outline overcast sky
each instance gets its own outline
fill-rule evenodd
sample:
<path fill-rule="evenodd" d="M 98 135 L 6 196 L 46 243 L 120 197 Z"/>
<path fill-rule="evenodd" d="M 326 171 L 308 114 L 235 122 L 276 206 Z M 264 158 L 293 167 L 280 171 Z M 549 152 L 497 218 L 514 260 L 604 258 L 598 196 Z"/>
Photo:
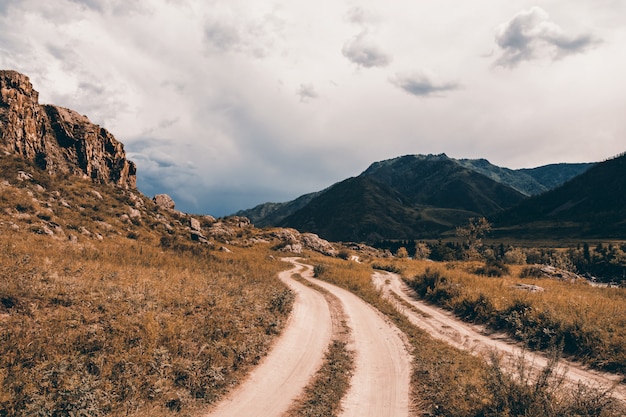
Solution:
<path fill-rule="evenodd" d="M 477 0 L 471 1 L 357 0 L 0 0 L 0 68 L 17 70 L 29 76 L 42 101 L 74 109 L 111 131 L 138 165 L 138 188 L 146 194 L 169 193 L 183 211 L 221 216 L 268 201 L 286 201 L 362 172 L 373 162 L 407 154 L 445 153 L 456 158 L 487 158 L 494 164 L 511 168 L 533 167 L 551 163 L 600 161 L 626 150 L 626 1 L 620 0 Z"/>

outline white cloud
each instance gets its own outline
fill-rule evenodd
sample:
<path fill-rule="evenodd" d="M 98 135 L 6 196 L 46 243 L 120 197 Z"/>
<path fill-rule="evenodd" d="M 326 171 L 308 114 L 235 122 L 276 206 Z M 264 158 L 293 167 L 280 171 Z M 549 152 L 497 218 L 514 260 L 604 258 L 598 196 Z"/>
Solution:
<path fill-rule="evenodd" d="M 379 46 L 371 35 L 367 31 L 363 31 L 345 43 L 342 49 L 342 54 L 352 62 L 358 65 L 366 68 L 379 67 L 386 67 L 391 63 L 392 59 L 391 55 L 386 52 Z"/>
<path fill-rule="evenodd" d="M 297 89 L 297 94 L 300 98 L 301 103 L 302 102 L 306 102 L 312 99 L 318 98 L 319 96 L 313 84 L 309 83 L 305 84 L 301 84 L 298 90 Z"/>
<path fill-rule="evenodd" d="M 394 77 L 390 79 L 390 82 L 410 94 L 423 97 L 432 96 L 437 96 L 441 93 L 456 90 L 460 88 L 459 84 L 455 82 L 444 82 L 444 83 L 435 81 L 433 76 L 424 71 L 415 71 L 411 72 L 397 73 Z"/>
<path fill-rule="evenodd" d="M 598 44 L 599 40 L 589 33 L 574 35 L 566 34 L 563 29 L 551 20 L 547 12 L 539 7 L 534 7 L 529 10 L 520 12 L 509 21 L 499 26 L 495 37 L 497 45 L 502 49 L 502 54 L 495 63 L 499 66 L 514 67 L 521 62 L 549 56 L 553 59 L 563 58 L 568 55 L 584 52 Z"/>

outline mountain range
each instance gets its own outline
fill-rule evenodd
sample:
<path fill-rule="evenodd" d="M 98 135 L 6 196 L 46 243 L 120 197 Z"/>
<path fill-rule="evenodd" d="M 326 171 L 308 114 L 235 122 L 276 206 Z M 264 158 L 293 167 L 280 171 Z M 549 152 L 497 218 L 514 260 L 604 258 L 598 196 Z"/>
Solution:
<path fill-rule="evenodd" d="M 315 233 L 329 240 L 374 242 L 383 239 L 407 239 L 437 237 L 466 223 L 469 218 L 480 216 L 490 217 L 512 208 L 534 196 L 542 195 L 584 173 L 596 164 L 590 163 L 548 165 L 535 168 L 514 170 L 497 166 L 484 159 L 454 159 L 444 154 L 434 155 L 408 155 L 374 163 L 358 176 L 347 179 L 318 192 L 304 195 L 292 201 L 284 203 L 266 203 L 249 210 L 239 211 L 237 215 L 249 217 L 256 225 L 290 227 Z"/>
<path fill-rule="evenodd" d="M 626 156 L 621 155 L 600 163 L 558 164 L 515 170 L 496 166 L 484 159 L 456 159 L 441 155 L 408 155 L 373 163 L 359 175 L 337 183 L 323 190 L 305 195 L 287 203 L 267 203 L 236 214 L 250 218 L 257 226 L 291 227 L 302 232 L 311 232 L 331 241 L 375 242 L 382 239 L 407 239 L 436 238 L 452 234 L 471 217 L 487 216 L 494 226 L 494 236 L 530 238 L 590 237 L 624 239 L 626 231 Z M 27 77 L 14 71 L 0 71 L 0 152 L 27 160 L 46 173 L 63 178 L 74 175 L 101 184 L 111 184 L 127 190 L 136 190 L 136 165 L 126 158 L 123 145 L 105 129 L 90 122 L 87 117 L 62 107 L 38 104 L 38 95 Z"/>

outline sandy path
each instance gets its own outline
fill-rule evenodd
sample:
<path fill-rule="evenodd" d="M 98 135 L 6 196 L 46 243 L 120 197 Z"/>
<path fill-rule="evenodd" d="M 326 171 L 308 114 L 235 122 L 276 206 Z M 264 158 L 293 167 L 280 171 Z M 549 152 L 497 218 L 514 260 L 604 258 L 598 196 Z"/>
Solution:
<path fill-rule="evenodd" d="M 410 358 L 399 330 L 387 321 L 375 309 L 358 297 L 348 291 L 323 281 L 311 278 L 311 269 L 308 273 L 303 275 L 313 283 L 325 289 L 337 297 L 340 301 L 352 332 L 353 343 L 349 346 L 355 353 L 355 371 L 352 378 L 351 387 L 342 403 L 344 417 L 400 417 L 409 415 Z"/>
<path fill-rule="evenodd" d="M 545 367 L 547 363 L 547 358 L 540 354 L 527 351 L 520 345 L 504 334 L 494 334 L 486 332 L 484 327 L 466 323 L 457 318 L 450 312 L 436 307 L 419 300 L 415 294 L 401 279 L 397 274 L 382 272 L 374 272 L 373 277 L 374 284 L 388 295 L 392 292 L 418 310 L 417 312 L 398 303 L 397 308 L 406 315 L 413 324 L 423 329 L 433 336 L 461 349 L 468 350 L 476 354 L 487 354 L 494 349 L 510 358 L 518 358 L 522 355 L 534 366 Z M 577 363 L 561 360 L 566 370 L 565 378 L 575 383 L 580 381 L 591 386 L 606 388 L 615 386 L 613 393 L 616 398 L 626 401 L 626 386 L 622 384 L 617 385 L 623 376 L 600 372 L 589 369 Z"/>
<path fill-rule="evenodd" d="M 322 294 L 292 279 L 291 275 L 299 271 L 303 267 L 297 266 L 290 270 L 281 272 L 278 277 L 296 294 L 292 313 L 285 328 L 270 352 L 242 385 L 231 393 L 207 415 L 211 417 L 232 417 L 236 416 L 255 417 L 278 417 L 286 411 L 294 400 L 301 394 L 303 389 L 322 364 L 324 354 L 330 342 L 332 326 L 331 317 L 328 305 Z"/>

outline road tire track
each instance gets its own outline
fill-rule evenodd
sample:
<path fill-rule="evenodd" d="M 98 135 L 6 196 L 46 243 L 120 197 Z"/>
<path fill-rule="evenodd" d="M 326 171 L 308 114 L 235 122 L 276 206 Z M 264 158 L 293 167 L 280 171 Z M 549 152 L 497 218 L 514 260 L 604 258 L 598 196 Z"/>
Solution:
<path fill-rule="evenodd" d="M 538 352 L 529 352 L 519 343 L 502 333 L 487 332 L 484 326 L 475 325 L 464 322 L 457 318 L 450 312 L 423 301 L 419 300 L 415 292 L 404 283 L 398 274 L 376 271 L 372 277 L 374 284 L 393 302 L 393 294 L 404 302 L 409 304 L 412 308 L 407 308 L 401 304 L 397 303 L 396 308 L 401 312 L 415 325 L 423 329 L 433 337 L 444 341 L 457 348 L 469 351 L 474 354 L 486 356 L 495 351 L 513 361 L 521 357 L 531 366 L 537 368 L 543 368 L 548 365 L 549 358 Z M 564 366 L 564 377 L 573 384 L 580 382 L 592 387 L 597 387 L 601 389 L 611 389 L 614 397 L 623 401 L 626 400 L 626 386 L 621 382 L 624 376 L 592 370 L 580 364 L 562 359 L 560 363 Z"/>

